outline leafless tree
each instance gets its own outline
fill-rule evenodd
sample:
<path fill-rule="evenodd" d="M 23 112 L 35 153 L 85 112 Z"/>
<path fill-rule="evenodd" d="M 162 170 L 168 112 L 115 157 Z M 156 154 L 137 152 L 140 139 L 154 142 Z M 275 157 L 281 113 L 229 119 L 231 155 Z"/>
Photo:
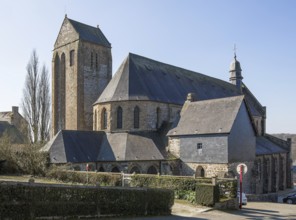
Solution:
<path fill-rule="evenodd" d="M 27 65 L 27 72 L 23 94 L 22 107 L 25 119 L 27 120 L 29 125 L 28 130 L 29 137 L 31 142 L 35 143 L 38 141 L 44 142 L 48 136 L 49 129 L 50 113 L 50 101 L 49 88 L 48 71 L 44 65 L 40 75 L 39 64 L 39 60 L 37 54 L 34 49 L 29 61 Z"/>
<path fill-rule="evenodd" d="M 47 140 L 49 138 L 50 122 L 50 103 L 51 105 L 50 98 L 50 91 L 49 84 L 48 71 L 45 65 L 43 65 L 40 78 L 38 87 L 39 103 L 40 112 L 39 125 L 39 132 L 40 140 L 43 141 Z"/>

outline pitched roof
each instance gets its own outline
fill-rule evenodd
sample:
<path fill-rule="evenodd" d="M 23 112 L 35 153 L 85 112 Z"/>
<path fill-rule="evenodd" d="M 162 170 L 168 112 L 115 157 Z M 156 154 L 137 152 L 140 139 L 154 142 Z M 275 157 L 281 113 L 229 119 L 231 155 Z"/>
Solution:
<path fill-rule="evenodd" d="M 26 137 L 13 125 L 12 125 L 6 121 L 0 121 L 0 139 L 5 133 L 7 136 L 7 137 L 11 143 L 24 143 L 26 141 Z"/>
<path fill-rule="evenodd" d="M 50 152 L 51 163 L 61 163 L 74 162 L 78 163 L 83 162 L 110 161 L 125 161 L 148 160 L 163 160 L 164 158 L 161 153 L 162 149 L 158 149 L 165 146 L 160 144 L 159 143 L 159 138 L 155 132 L 150 133 L 106 133 L 102 131 L 78 131 L 62 130 L 47 144 L 41 150 Z"/>
<path fill-rule="evenodd" d="M 184 112 L 183 109 L 179 120 L 176 124 L 174 128 L 169 131 L 168 136 L 180 135 L 207 134 L 216 134 L 218 133 L 223 134 L 230 133 L 232 127 L 244 99 L 244 96 L 236 96 L 233 97 L 217 99 L 201 101 L 192 102 L 185 105 Z"/>
<path fill-rule="evenodd" d="M 187 70 L 167 64 L 163 63 L 130 53 L 124 61 L 106 88 L 96 102 L 99 103 L 114 101 L 131 100 L 149 100 L 182 105 L 184 102 L 188 93 L 196 93 L 198 100 L 203 100 L 235 96 L 240 94 L 236 86 L 230 83 L 192 71 Z"/>
<path fill-rule="evenodd" d="M 269 138 L 264 136 L 260 136 L 256 138 L 256 155 L 263 155 L 279 153 L 285 153 L 289 151 L 285 149 L 281 146 L 273 141 Z"/>
<path fill-rule="evenodd" d="M 79 38 L 86 41 L 102 45 L 107 47 L 111 47 L 111 45 L 103 33 L 98 27 L 94 27 L 78 22 L 71 19 L 67 18 L 79 35 Z"/>

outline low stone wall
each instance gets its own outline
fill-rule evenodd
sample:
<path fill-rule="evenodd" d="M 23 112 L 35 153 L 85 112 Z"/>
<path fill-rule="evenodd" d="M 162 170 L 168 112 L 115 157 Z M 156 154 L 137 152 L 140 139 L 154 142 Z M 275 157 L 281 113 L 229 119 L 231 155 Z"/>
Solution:
<path fill-rule="evenodd" d="M 225 201 L 216 203 L 214 207 L 214 208 L 224 210 L 235 209 L 235 210 L 239 209 L 239 203 L 237 198 L 231 198 L 233 199 L 229 199 Z"/>

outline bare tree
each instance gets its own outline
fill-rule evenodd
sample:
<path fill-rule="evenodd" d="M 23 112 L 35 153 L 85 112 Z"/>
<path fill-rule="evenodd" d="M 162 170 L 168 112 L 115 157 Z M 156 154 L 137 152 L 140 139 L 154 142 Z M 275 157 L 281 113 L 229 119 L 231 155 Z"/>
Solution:
<path fill-rule="evenodd" d="M 38 90 L 39 100 L 40 116 L 39 129 L 40 141 L 44 141 L 48 139 L 49 138 L 50 124 L 50 91 L 49 84 L 48 71 L 45 65 L 43 65 L 39 82 Z"/>
<path fill-rule="evenodd" d="M 50 102 L 48 72 L 45 66 L 43 67 L 40 76 L 39 69 L 39 60 L 37 54 L 35 50 L 33 50 L 31 57 L 27 65 L 27 72 L 25 84 L 23 91 L 22 107 L 25 119 L 29 122 L 28 132 L 31 143 L 35 143 L 38 141 L 44 141 L 48 136 L 50 115 Z"/>

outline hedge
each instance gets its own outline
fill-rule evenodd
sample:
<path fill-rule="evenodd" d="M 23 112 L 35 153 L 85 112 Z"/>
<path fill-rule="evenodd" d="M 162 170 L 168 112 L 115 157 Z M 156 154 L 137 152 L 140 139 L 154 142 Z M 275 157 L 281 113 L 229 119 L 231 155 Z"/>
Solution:
<path fill-rule="evenodd" d="M 169 190 L 157 189 L 133 188 L 109 187 L 97 187 L 67 186 L 39 184 L 0 184 L 0 219 L 10 218 L 15 219 L 33 219 L 37 217 L 53 217 L 53 216 L 77 218 L 81 216 L 89 216 L 93 217 L 115 215 L 121 215 L 125 216 L 136 215 L 157 215 L 170 214 L 174 199 L 173 191 Z"/>
<path fill-rule="evenodd" d="M 75 183 L 88 184 L 95 185 L 99 184 L 101 186 L 121 186 L 121 173 L 104 173 L 88 172 L 74 171 L 70 171 L 59 169 L 58 167 L 52 169 L 48 172 L 46 176 L 49 178 L 51 178 L 64 182 L 69 183 L 67 182 Z"/>

